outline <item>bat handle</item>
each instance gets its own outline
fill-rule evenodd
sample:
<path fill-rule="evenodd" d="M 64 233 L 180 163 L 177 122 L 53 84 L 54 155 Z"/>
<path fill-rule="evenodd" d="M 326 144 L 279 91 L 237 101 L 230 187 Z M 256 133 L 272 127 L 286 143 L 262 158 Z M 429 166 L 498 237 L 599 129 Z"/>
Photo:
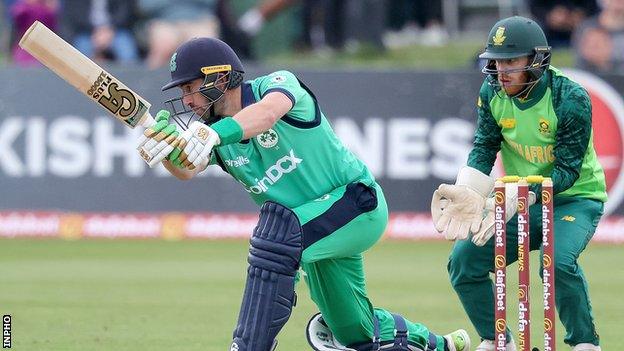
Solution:
<path fill-rule="evenodd" d="M 148 110 L 145 113 L 138 124 L 144 127 L 144 128 L 148 128 L 152 126 L 156 123 L 153 117 Z"/>

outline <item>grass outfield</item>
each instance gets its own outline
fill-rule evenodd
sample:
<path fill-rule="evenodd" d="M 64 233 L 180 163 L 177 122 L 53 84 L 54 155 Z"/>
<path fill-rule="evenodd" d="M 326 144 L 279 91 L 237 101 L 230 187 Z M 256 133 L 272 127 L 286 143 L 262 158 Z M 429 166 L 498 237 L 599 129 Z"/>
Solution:
<path fill-rule="evenodd" d="M 239 308 L 245 272 L 247 244 L 243 241 L 187 241 L 177 242 L 112 240 L 84 240 L 80 241 L 4 239 L 0 241 L 0 313 L 12 315 L 12 337 L 14 350 L 202 350 L 226 350 Z M 448 282 L 445 267 L 450 244 L 445 242 L 407 242 L 385 241 L 365 255 L 370 294 L 375 304 L 401 313 L 413 320 L 422 321 L 435 332 L 446 332 L 461 327 L 468 329 L 474 341 L 477 337 Z M 624 339 L 620 338 L 624 317 L 624 306 L 621 302 L 621 293 L 624 289 L 624 258 L 621 253 L 623 247 L 593 244 L 587 249 L 582 259 L 590 284 L 595 314 L 604 350 L 624 350 Z M 303 331 L 308 318 L 315 311 L 304 284 L 298 287 L 299 302 L 290 321 L 279 337 L 281 350 L 308 350 Z M 541 311 L 534 310 L 534 343 L 541 342 Z M 533 282 L 532 301 L 535 308 L 541 303 L 537 277 Z M 562 326 L 558 324 L 558 345 L 564 351 Z M 509 291 L 509 304 L 515 304 L 516 289 Z M 532 267 L 537 267 L 537 255 L 532 257 Z M 512 273 L 509 285 L 517 279 Z"/>

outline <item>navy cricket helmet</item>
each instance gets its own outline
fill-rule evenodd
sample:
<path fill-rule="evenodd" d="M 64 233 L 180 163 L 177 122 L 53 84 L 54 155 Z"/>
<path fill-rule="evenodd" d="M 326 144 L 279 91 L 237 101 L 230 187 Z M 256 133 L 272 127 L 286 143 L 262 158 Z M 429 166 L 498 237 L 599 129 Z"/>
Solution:
<path fill-rule="evenodd" d="M 171 81 L 161 88 L 163 91 L 205 76 L 207 69 L 213 67 L 217 69 L 215 72 L 225 72 L 229 71 L 236 72 L 242 76 L 238 81 L 231 79 L 230 88 L 240 85 L 244 71 L 243 65 L 238 57 L 228 44 L 216 38 L 194 38 L 181 45 L 172 56 L 170 62 Z"/>
<path fill-rule="evenodd" d="M 213 104 L 223 96 L 226 90 L 238 87 L 243 81 L 244 69 L 240 59 L 228 44 L 216 38 L 194 38 L 180 45 L 170 59 L 171 81 L 162 87 L 163 91 L 188 83 L 199 78 L 203 78 L 203 83 L 199 89 L 188 94 L 200 93 L 208 99 L 205 112 L 201 117 L 209 121 L 214 120 L 214 113 Z M 166 101 L 171 107 L 172 116 L 180 121 L 179 115 L 192 112 L 182 102 L 184 96 Z"/>

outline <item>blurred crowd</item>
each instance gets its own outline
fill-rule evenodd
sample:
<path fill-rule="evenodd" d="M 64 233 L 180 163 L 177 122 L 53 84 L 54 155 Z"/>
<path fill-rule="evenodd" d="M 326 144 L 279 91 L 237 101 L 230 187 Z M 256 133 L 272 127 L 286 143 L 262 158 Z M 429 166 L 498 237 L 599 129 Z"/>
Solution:
<path fill-rule="evenodd" d="M 18 65 L 33 65 L 37 62 L 17 46 L 17 42 L 34 20 L 39 20 L 58 33 L 82 52 L 100 62 L 116 62 L 124 64 L 144 64 L 151 69 L 166 66 L 174 49 L 189 38 L 200 36 L 219 37 L 230 44 L 245 60 L 255 59 L 254 40 L 275 17 L 292 8 L 299 24 L 298 35 L 292 45 L 295 49 L 331 53 L 357 48 L 368 47 L 379 52 L 409 45 L 442 46 L 452 39 L 445 27 L 443 12 L 446 8 L 443 0 L 250 0 L 242 10 L 230 0 L 3 0 L 0 6 L 5 29 L 0 37 L 8 61 Z M 555 48 L 568 48 L 574 52 L 577 66 L 587 70 L 624 73 L 624 0 L 513 0 L 523 2 L 525 10 L 544 27 L 550 44 Z"/>

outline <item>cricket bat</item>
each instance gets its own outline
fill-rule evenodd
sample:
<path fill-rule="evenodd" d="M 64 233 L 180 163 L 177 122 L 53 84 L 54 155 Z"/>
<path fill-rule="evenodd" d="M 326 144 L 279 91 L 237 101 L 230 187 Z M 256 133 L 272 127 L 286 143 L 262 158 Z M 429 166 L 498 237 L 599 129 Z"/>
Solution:
<path fill-rule="evenodd" d="M 19 42 L 19 46 L 28 52 L 44 65 L 99 105 L 130 128 L 134 128 L 138 125 L 148 128 L 152 126 L 155 122 L 149 111 L 151 104 L 139 95 L 61 38 L 39 21 L 35 21 L 25 33 Z"/>

